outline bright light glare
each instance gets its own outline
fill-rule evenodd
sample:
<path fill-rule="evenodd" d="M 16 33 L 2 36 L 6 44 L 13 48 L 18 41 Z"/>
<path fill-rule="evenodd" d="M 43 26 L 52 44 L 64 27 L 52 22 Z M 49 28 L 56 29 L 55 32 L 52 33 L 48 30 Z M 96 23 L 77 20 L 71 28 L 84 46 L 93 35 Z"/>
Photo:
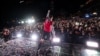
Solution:
<path fill-rule="evenodd" d="M 88 18 L 90 17 L 89 14 L 86 14 L 85 17 Z"/>
<path fill-rule="evenodd" d="M 37 41 L 38 37 L 36 34 L 33 34 L 31 37 L 31 38 L 33 41 Z"/>
<path fill-rule="evenodd" d="M 22 35 L 23 34 L 19 33 L 18 32 L 17 37 L 22 37 Z"/>
<path fill-rule="evenodd" d="M 98 47 L 98 43 L 96 43 L 98 42 L 88 41 L 86 42 L 87 46 L 92 47 Z"/>
<path fill-rule="evenodd" d="M 24 21 L 21 21 L 22 24 L 24 24 Z"/>
<path fill-rule="evenodd" d="M 33 19 L 28 19 L 26 22 L 30 24 L 35 22 L 35 20 Z"/>
<path fill-rule="evenodd" d="M 53 37 L 53 42 L 55 43 L 59 43 L 60 42 L 60 38 L 55 37 L 54 39 Z"/>
<path fill-rule="evenodd" d="M 93 56 L 91 55 L 95 56 L 99 53 L 95 50 L 87 49 L 85 50 L 85 54 L 89 55 L 87 56 Z"/>
<path fill-rule="evenodd" d="M 97 15 L 97 12 L 93 12 L 93 15 Z"/>

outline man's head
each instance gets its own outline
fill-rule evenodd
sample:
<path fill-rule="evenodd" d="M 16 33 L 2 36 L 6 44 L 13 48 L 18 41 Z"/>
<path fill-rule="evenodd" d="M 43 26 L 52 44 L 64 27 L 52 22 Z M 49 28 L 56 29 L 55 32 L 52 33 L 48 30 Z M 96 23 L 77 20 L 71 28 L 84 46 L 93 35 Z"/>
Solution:
<path fill-rule="evenodd" d="M 50 19 L 46 19 L 45 22 L 48 22 L 49 20 Z"/>
<path fill-rule="evenodd" d="M 53 17 L 46 17 L 46 20 L 44 21 L 52 21 L 53 19 Z"/>

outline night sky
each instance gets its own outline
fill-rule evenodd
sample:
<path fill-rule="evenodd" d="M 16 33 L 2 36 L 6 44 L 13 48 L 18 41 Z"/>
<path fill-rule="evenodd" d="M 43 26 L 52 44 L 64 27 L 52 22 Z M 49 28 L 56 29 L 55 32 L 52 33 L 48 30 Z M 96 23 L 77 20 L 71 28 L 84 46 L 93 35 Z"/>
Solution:
<path fill-rule="evenodd" d="M 1 4 L 0 7 L 1 10 L 0 11 L 1 12 L 0 15 L 0 29 L 6 26 L 8 25 L 6 24 L 11 25 L 11 23 L 8 23 L 14 20 L 17 20 L 25 18 L 32 16 L 33 16 L 37 19 L 41 19 L 45 17 L 48 9 L 52 9 L 53 11 L 53 15 L 58 15 L 63 14 L 67 16 L 71 14 L 77 13 L 77 11 L 87 12 L 87 9 L 91 10 L 92 9 L 91 7 L 94 6 L 93 8 L 95 7 L 96 7 L 94 10 L 97 8 L 95 5 L 96 5 L 100 4 L 100 1 L 98 0 L 1 0 L 0 3 Z"/>

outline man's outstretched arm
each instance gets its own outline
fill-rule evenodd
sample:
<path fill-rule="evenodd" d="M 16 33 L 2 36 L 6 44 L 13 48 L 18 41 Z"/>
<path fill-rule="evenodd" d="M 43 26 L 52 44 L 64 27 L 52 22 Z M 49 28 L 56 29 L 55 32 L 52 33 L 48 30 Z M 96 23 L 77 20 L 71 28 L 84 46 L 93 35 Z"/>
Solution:
<path fill-rule="evenodd" d="M 50 10 L 48 10 L 46 17 L 49 17 L 50 13 Z"/>

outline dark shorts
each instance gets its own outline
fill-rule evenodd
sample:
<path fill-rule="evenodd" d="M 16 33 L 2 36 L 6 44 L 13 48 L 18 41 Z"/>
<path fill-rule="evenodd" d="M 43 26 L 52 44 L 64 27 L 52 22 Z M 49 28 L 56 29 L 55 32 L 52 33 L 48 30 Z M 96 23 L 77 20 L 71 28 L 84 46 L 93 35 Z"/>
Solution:
<path fill-rule="evenodd" d="M 45 31 L 44 30 L 42 39 L 47 40 L 49 40 L 51 35 L 51 32 L 47 32 Z"/>

